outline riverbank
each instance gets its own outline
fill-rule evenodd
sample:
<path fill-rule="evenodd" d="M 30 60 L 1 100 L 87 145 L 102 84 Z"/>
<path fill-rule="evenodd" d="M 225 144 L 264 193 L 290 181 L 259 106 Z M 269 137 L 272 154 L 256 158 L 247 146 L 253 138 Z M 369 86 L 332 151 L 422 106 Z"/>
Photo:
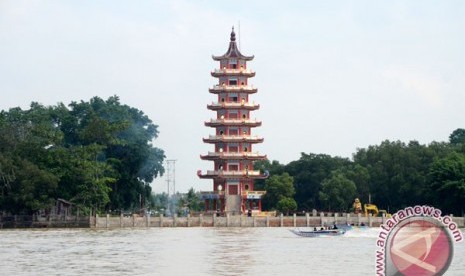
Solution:
<path fill-rule="evenodd" d="M 162 215 L 158 217 L 149 217 L 151 216 L 141 217 L 136 216 L 128 217 L 113 217 L 108 215 L 103 217 L 96 216 L 94 228 L 113 228 L 136 227 L 320 227 L 331 226 L 335 224 L 365 225 L 372 227 L 378 227 L 389 219 L 385 217 L 375 217 L 350 214 L 339 214 L 335 213 L 330 215 L 324 213 L 314 216 L 308 213 L 303 216 L 282 216 L 256 216 L 250 217 L 242 215 L 228 215 L 224 216 L 206 215 L 201 214 L 197 217 L 165 217 Z M 465 227 L 465 217 L 452 217 L 453 221 L 460 227 Z"/>
<path fill-rule="evenodd" d="M 335 224 L 365 225 L 372 227 L 378 227 L 389 219 L 385 217 L 375 217 L 350 214 L 326 213 L 321 212 L 320 214 L 314 214 L 307 213 L 302 216 L 293 215 L 291 216 L 256 216 L 250 217 L 243 215 L 235 215 L 217 216 L 214 214 L 201 214 L 197 216 L 175 217 L 165 217 L 162 215 L 154 217 L 133 215 L 131 216 L 112 216 L 108 215 L 102 216 L 51 216 L 47 217 L 27 216 L 7 216 L 0 217 L 0 229 L 17 228 L 86 228 L 107 229 L 120 228 L 169 227 L 323 227 Z M 465 227 L 465 217 L 452 217 L 453 221 L 460 227 Z"/>

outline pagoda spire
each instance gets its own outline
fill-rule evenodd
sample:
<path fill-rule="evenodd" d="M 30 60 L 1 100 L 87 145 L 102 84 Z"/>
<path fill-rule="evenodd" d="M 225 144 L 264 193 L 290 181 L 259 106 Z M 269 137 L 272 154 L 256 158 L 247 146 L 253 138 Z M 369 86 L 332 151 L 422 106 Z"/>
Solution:
<path fill-rule="evenodd" d="M 232 26 L 232 31 L 230 36 L 230 40 L 231 42 L 235 42 L 236 38 L 235 37 L 234 26 Z"/>
<path fill-rule="evenodd" d="M 246 61 L 250 61 L 253 60 L 254 56 L 246 56 L 242 54 L 239 50 L 237 46 L 236 39 L 236 35 L 234 30 L 234 26 L 233 25 L 232 30 L 230 36 L 230 40 L 229 47 L 227 51 L 224 55 L 218 56 L 213 55 L 212 58 L 217 61 L 226 60 L 226 59 L 235 58 L 241 59 Z"/>

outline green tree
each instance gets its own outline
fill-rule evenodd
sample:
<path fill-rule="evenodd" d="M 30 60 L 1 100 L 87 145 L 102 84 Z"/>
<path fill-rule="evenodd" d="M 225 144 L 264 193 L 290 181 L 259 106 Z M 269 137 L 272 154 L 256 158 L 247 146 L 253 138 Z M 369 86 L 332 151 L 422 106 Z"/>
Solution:
<path fill-rule="evenodd" d="M 266 159 L 267 160 L 260 160 L 255 162 L 254 165 L 254 169 L 257 170 L 261 171 L 262 173 L 267 172 L 272 176 L 275 175 L 279 175 L 285 172 L 285 166 L 279 163 L 278 161 L 274 160 L 270 163 L 270 161 Z M 265 190 L 265 180 L 261 179 L 255 181 L 254 186 L 255 190 Z"/>
<path fill-rule="evenodd" d="M 264 209 L 275 209 L 277 204 L 281 199 L 286 198 L 293 198 L 295 191 L 293 184 L 293 179 L 288 173 L 284 173 L 280 175 L 274 175 L 267 179 L 265 183 L 266 194 L 263 199 Z"/>
<path fill-rule="evenodd" d="M 345 177 L 355 183 L 357 189 L 355 197 L 359 198 L 363 202 L 368 202 L 370 193 L 370 175 L 368 169 L 364 167 L 359 164 L 353 164 L 347 168 L 344 172 Z"/>
<path fill-rule="evenodd" d="M 345 158 L 337 157 L 331 157 L 330 155 L 320 154 L 309 154 L 301 153 L 301 156 L 299 160 L 291 162 L 285 166 L 285 171 L 294 178 L 294 184 L 296 192 L 295 198 L 299 208 L 306 210 L 317 209 L 323 208 L 319 198 L 319 192 L 321 188 L 321 184 L 324 179 L 328 178 L 333 170 L 339 169 L 350 165 L 351 161 Z"/>
<path fill-rule="evenodd" d="M 155 210 L 160 211 L 163 213 L 168 207 L 168 200 L 169 202 L 168 194 L 163 192 L 164 193 L 158 194 L 153 194 L 153 196 L 151 198 L 152 204 L 152 208 Z"/>
<path fill-rule="evenodd" d="M 446 157 L 438 160 L 431 166 L 431 188 L 436 193 L 435 202 L 437 206 L 441 206 L 441 209 L 446 212 L 458 215 L 463 215 L 464 210 L 463 203 L 465 200 L 465 154 L 453 153 Z"/>
<path fill-rule="evenodd" d="M 458 128 L 451 133 L 449 137 L 449 142 L 454 145 L 463 144 L 465 144 L 465 129 L 459 128 Z"/>
<path fill-rule="evenodd" d="M 97 144 L 103 146 L 99 161 L 104 161 L 113 167 L 115 181 L 112 181 L 109 208 L 113 210 L 118 209 L 135 209 L 142 208 L 144 204 L 150 202 L 151 192 L 150 184 L 153 179 L 164 172 L 163 164 L 164 156 L 163 150 L 153 147 L 152 142 L 158 135 L 157 126 L 153 124 L 151 120 L 139 110 L 120 103 L 116 95 L 105 100 L 95 97 L 88 102 L 74 102 L 70 104 L 72 118 L 67 118 L 66 123 L 63 127 L 67 143 L 84 145 Z"/>
<path fill-rule="evenodd" d="M 354 182 L 345 177 L 341 171 L 334 171 L 329 179 L 325 179 L 322 183 L 322 187 L 319 193 L 320 200 L 328 210 L 347 211 L 349 207 L 353 201 L 356 195 L 356 186 Z"/>
<path fill-rule="evenodd" d="M 430 190 L 427 178 L 430 166 L 435 159 L 443 155 L 449 151 L 449 147 L 444 144 L 434 143 L 429 146 L 421 145 L 416 141 L 412 141 L 407 144 L 399 141 L 383 141 L 380 145 L 370 146 L 366 149 L 359 149 L 354 156 L 354 162 L 367 169 L 369 173 L 370 186 L 369 189 L 373 202 L 380 207 L 384 209 L 391 209 L 396 210 L 411 205 L 431 203 Z"/>
<path fill-rule="evenodd" d="M 163 173 L 164 151 L 153 146 L 152 142 L 158 135 L 157 126 L 140 110 L 121 104 L 117 95 L 104 100 L 94 96 L 89 102 L 73 102 L 67 107 L 61 103 L 56 106 L 46 107 L 38 103 L 33 102 L 28 110 L 16 108 L 0 112 L 0 210 L 12 213 L 30 213 L 42 209 L 50 208 L 58 197 L 74 202 L 84 210 L 125 209 L 130 207 L 138 208 L 150 201 L 151 193 L 150 181 Z"/>
<path fill-rule="evenodd" d="M 298 210 L 297 209 L 297 205 L 296 201 L 292 198 L 285 197 L 285 198 L 280 199 L 276 205 L 276 209 L 281 212 L 287 214 L 285 215 L 289 215 L 290 212 Z"/>
<path fill-rule="evenodd" d="M 200 194 L 195 192 L 195 190 L 191 187 L 185 197 L 186 201 L 186 204 L 190 211 L 194 211 L 197 212 L 203 210 L 203 204 L 200 198 Z"/>

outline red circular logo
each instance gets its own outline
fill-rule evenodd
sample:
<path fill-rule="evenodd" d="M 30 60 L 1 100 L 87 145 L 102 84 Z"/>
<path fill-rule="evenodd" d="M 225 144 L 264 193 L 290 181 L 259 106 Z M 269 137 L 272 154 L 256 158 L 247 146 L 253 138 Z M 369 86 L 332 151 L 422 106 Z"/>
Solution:
<path fill-rule="evenodd" d="M 452 241 L 448 232 L 440 222 L 432 218 L 420 217 L 413 217 L 395 226 L 390 236 L 389 247 L 389 253 L 392 264 L 398 272 L 404 275 L 442 275 L 447 269 L 452 259 L 453 251 Z"/>

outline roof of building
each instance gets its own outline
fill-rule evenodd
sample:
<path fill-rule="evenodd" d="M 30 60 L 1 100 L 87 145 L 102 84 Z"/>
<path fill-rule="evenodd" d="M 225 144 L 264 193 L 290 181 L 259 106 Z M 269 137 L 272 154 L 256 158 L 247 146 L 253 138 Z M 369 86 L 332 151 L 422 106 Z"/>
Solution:
<path fill-rule="evenodd" d="M 220 56 L 216 56 L 212 55 L 213 59 L 218 61 L 226 59 L 233 58 L 241 59 L 249 61 L 253 59 L 255 57 L 253 56 L 246 56 L 241 53 L 238 48 L 236 42 L 236 38 L 234 30 L 234 27 L 232 27 L 232 31 L 230 37 L 230 42 L 229 47 L 227 51 L 224 55 Z"/>

